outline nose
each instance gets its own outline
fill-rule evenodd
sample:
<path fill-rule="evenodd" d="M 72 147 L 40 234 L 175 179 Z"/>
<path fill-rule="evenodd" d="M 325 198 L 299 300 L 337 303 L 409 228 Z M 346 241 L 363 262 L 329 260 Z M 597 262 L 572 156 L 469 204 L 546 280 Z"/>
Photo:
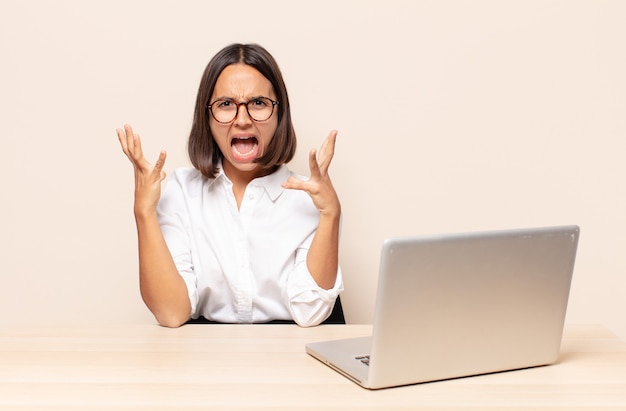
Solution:
<path fill-rule="evenodd" d="M 252 120 L 248 112 L 247 107 L 247 103 L 238 103 L 236 116 L 234 122 L 239 125 L 247 125 L 252 123 Z"/>

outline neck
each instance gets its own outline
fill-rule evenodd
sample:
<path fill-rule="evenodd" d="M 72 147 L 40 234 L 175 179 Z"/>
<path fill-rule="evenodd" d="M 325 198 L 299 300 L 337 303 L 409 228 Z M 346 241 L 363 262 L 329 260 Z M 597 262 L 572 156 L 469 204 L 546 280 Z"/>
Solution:
<path fill-rule="evenodd" d="M 264 168 L 258 167 L 252 170 L 239 170 L 231 164 L 224 161 L 222 165 L 225 176 L 226 175 L 233 185 L 233 190 L 237 203 L 238 208 L 240 207 L 247 185 L 253 180 L 257 178 L 263 177 L 272 173 L 278 169 L 278 165 L 271 168 Z"/>

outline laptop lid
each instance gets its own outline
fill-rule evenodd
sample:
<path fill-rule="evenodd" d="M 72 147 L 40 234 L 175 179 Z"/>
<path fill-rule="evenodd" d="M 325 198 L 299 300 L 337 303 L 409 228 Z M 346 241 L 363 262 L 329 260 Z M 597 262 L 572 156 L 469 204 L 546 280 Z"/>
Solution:
<path fill-rule="evenodd" d="M 370 365 L 356 365 L 366 376 L 349 376 L 355 381 L 367 388 L 382 388 L 543 365 L 553 363 L 558 357 L 579 234 L 578 226 L 552 227 L 386 239 L 382 247 L 373 334 L 370 341 L 359 339 L 361 346 L 351 351 L 349 342 L 345 340 L 340 343 L 343 354 L 337 354 L 332 342 L 307 344 L 307 352 L 347 375 L 357 372 L 340 369 L 349 358 L 339 359 L 336 355 L 359 357 L 365 354 L 362 350 L 370 345 Z"/>

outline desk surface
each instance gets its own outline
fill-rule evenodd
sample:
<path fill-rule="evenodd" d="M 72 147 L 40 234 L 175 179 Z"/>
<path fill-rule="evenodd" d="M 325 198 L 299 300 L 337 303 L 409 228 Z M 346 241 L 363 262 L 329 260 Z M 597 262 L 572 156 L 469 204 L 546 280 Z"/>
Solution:
<path fill-rule="evenodd" d="M 306 354 L 303 347 L 306 342 L 369 335 L 372 326 L 360 325 L 329 325 L 302 329 L 294 325 L 188 325 L 178 329 L 163 328 L 155 325 L 124 325 L 119 326 L 47 327 L 13 327 L 0 331 L 0 410 L 163 410 L 212 409 L 245 410 L 257 409 L 272 410 L 325 410 L 402 409 L 473 410 L 494 409 L 607 410 L 626 409 L 626 344 L 604 328 L 597 326 L 566 326 L 560 359 L 556 365 L 375 391 L 365 390 Z"/>

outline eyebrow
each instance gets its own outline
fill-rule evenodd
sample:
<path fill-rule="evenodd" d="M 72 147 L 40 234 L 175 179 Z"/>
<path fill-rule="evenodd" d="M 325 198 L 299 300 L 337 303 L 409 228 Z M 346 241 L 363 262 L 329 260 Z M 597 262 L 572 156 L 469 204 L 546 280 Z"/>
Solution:
<path fill-rule="evenodd" d="M 233 97 L 226 96 L 222 96 L 214 99 L 213 101 L 223 100 L 227 100 L 235 102 L 235 101 L 239 101 L 239 100 Z M 267 98 L 271 100 L 273 100 L 271 97 L 262 95 L 257 95 L 248 98 L 247 101 L 249 101 L 260 98 Z"/>

